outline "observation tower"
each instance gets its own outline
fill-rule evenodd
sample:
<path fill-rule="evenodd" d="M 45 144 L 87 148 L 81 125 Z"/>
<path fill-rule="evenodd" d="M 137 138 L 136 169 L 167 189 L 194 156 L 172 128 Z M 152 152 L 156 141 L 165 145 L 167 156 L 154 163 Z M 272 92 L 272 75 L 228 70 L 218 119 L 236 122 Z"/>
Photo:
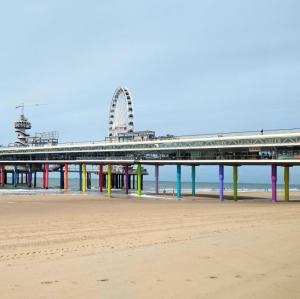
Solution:
<path fill-rule="evenodd" d="M 31 129 L 32 125 L 30 121 L 25 117 L 24 112 L 24 104 L 23 104 L 19 106 L 16 106 L 16 110 L 17 109 L 21 108 L 21 113 L 18 120 L 14 123 L 15 131 L 15 132 L 17 135 L 17 139 L 15 143 L 16 146 L 27 146 L 28 144 L 28 139 L 30 135 L 26 132 Z"/>

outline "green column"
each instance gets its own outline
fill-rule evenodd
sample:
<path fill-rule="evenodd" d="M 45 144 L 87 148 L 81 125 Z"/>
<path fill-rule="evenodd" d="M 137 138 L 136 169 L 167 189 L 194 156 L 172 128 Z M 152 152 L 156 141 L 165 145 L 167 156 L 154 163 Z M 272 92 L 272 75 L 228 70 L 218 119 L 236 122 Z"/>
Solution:
<path fill-rule="evenodd" d="M 137 173 L 138 178 L 137 176 L 138 183 L 137 181 L 138 189 L 138 196 L 141 197 L 142 195 L 142 168 L 141 163 L 138 163 L 137 172 Z"/>
<path fill-rule="evenodd" d="M 289 186 L 290 179 L 289 166 L 285 166 L 284 169 L 284 176 L 285 192 L 285 201 L 289 201 L 290 194 L 288 193 L 290 193 Z"/>
<path fill-rule="evenodd" d="M 233 166 L 233 184 L 234 200 L 237 201 L 238 199 L 238 166 Z"/>

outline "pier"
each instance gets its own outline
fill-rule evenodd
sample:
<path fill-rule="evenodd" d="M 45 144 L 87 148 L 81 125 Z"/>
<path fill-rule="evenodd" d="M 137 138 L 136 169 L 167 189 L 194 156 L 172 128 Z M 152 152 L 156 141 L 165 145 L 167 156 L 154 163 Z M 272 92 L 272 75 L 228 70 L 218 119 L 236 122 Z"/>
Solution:
<path fill-rule="evenodd" d="M 171 165 L 176 166 L 176 195 L 179 201 L 182 197 L 182 166 L 187 166 L 191 168 L 191 195 L 196 197 L 196 178 L 197 168 L 206 165 L 214 165 L 219 167 L 219 194 L 220 201 L 224 201 L 224 190 L 225 168 L 233 167 L 233 198 L 236 202 L 239 197 L 238 193 L 239 169 L 244 166 L 259 165 L 270 168 L 270 176 L 269 180 L 272 186 L 272 202 L 277 202 L 277 177 L 278 167 L 284 167 L 285 200 L 289 202 L 290 186 L 290 167 L 300 165 L 300 129 L 227 133 L 186 136 L 177 136 L 169 135 L 156 137 L 154 131 L 134 131 L 134 120 L 133 99 L 131 94 L 127 88 L 120 87 L 116 89 L 110 104 L 108 127 L 108 136 L 102 141 L 79 143 L 59 143 L 58 132 L 37 133 L 32 138 L 28 132 L 33 126 L 24 113 L 25 104 L 17 106 L 22 112 L 15 124 L 17 139 L 15 143 L 6 147 L 0 147 L 0 187 L 5 188 L 9 183 L 16 188 L 21 184 L 26 184 L 28 189 L 37 187 L 37 176 L 42 175 L 43 189 L 49 189 L 49 176 L 56 172 L 60 178 L 60 189 L 69 192 L 69 173 L 78 173 L 78 190 L 84 193 L 91 189 L 91 181 L 92 175 L 97 175 L 99 180 L 99 192 L 106 192 L 110 198 L 114 189 L 120 189 L 126 194 L 134 190 L 140 198 L 143 193 L 143 185 L 144 177 L 148 175 L 147 167 L 152 165 L 155 169 L 155 193 L 160 194 L 159 179 L 160 167 Z"/>
<path fill-rule="evenodd" d="M 61 189 L 68 191 L 68 179 L 70 166 L 73 172 L 78 172 L 78 190 L 86 192 L 90 185 L 90 174 L 95 172 L 99 177 L 99 192 L 106 191 L 108 195 L 112 196 L 112 189 L 123 189 L 127 195 L 130 189 L 136 189 L 138 196 L 142 196 L 143 177 L 147 174 L 146 166 L 155 166 L 155 192 L 159 194 L 159 167 L 175 164 L 177 171 L 177 187 L 176 194 L 179 200 L 182 196 L 181 187 L 181 166 L 191 166 L 191 195 L 196 196 L 195 184 L 197 168 L 206 165 L 219 165 L 219 181 L 220 185 L 219 194 L 220 200 L 224 201 L 224 167 L 233 167 L 233 198 L 238 201 L 238 171 L 241 166 L 262 165 L 270 168 L 270 181 L 272 185 L 272 201 L 277 202 L 277 175 L 278 167 L 284 167 L 285 201 L 289 200 L 289 175 L 291 167 L 300 165 L 300 130 L 290 130 L 272 131 L 262 134 L 258 132 L 236 133 L 211 135 L 158 138 L 154 140 L 118 142 L 105 140 L 101 142 L 79 143 L 21 147 L 0 147 L 1 188 L 4 188 L 7 183 L 7 174 L 11 173 L 12 183 L 16 188 L 20 181 L 20 177 L 25 180 L 28 188 L 36 187 L 36 173 L 41 173 L 43 177 L 43 185 L 44 189 L 49 189 L 49 174 L 56 172 L 60 174 L 61 180 Z M 92 167 L 98 167 L 99 171 L 91 171 Z"/>

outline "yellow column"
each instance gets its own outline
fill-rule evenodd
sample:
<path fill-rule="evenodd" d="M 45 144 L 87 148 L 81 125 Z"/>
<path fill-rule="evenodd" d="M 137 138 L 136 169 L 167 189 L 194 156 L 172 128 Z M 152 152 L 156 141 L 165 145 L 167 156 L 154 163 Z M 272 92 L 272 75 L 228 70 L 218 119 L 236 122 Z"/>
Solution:
<path fill-rule="evenodd" d="M 111 165 L 109 162 L 108 167 L 107 182 L 107 189 L 109 197 L 111 197 L 112 193 L 112 189 L 111 178 Z"/>
<path fill-rule="evenodd" d="M 289 166 L 285 166 L 284 169 L 284 175 L 285 191 L 285 201 L 289 201 L 290 194 L 289 194 L 290 192 L 289 187 L 290 177 L 289 170 Z"/>
<path fill-rule="evenodd" d="M 86 165 L 84 162 L 82 165 L 82 192 L 87 192 L 87 172 Z"/>

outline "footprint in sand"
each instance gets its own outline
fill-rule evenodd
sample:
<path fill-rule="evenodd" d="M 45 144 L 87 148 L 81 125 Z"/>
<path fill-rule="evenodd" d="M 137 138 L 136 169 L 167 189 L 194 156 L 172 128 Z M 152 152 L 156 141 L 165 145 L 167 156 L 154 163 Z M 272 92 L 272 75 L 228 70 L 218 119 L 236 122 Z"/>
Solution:
<path fill-rule="evenodd" d="M 99 282 L 108 282 L 110 280 L 106 278 L 104 279 L 96 280 Z"/>
<path fill-rule="evenodd" d="M 52 283 L 57 283 L 60 281 L 55 280 L 57 281 L 42 281 L 41 284 L 45 285 L 54 284 Z"/>

